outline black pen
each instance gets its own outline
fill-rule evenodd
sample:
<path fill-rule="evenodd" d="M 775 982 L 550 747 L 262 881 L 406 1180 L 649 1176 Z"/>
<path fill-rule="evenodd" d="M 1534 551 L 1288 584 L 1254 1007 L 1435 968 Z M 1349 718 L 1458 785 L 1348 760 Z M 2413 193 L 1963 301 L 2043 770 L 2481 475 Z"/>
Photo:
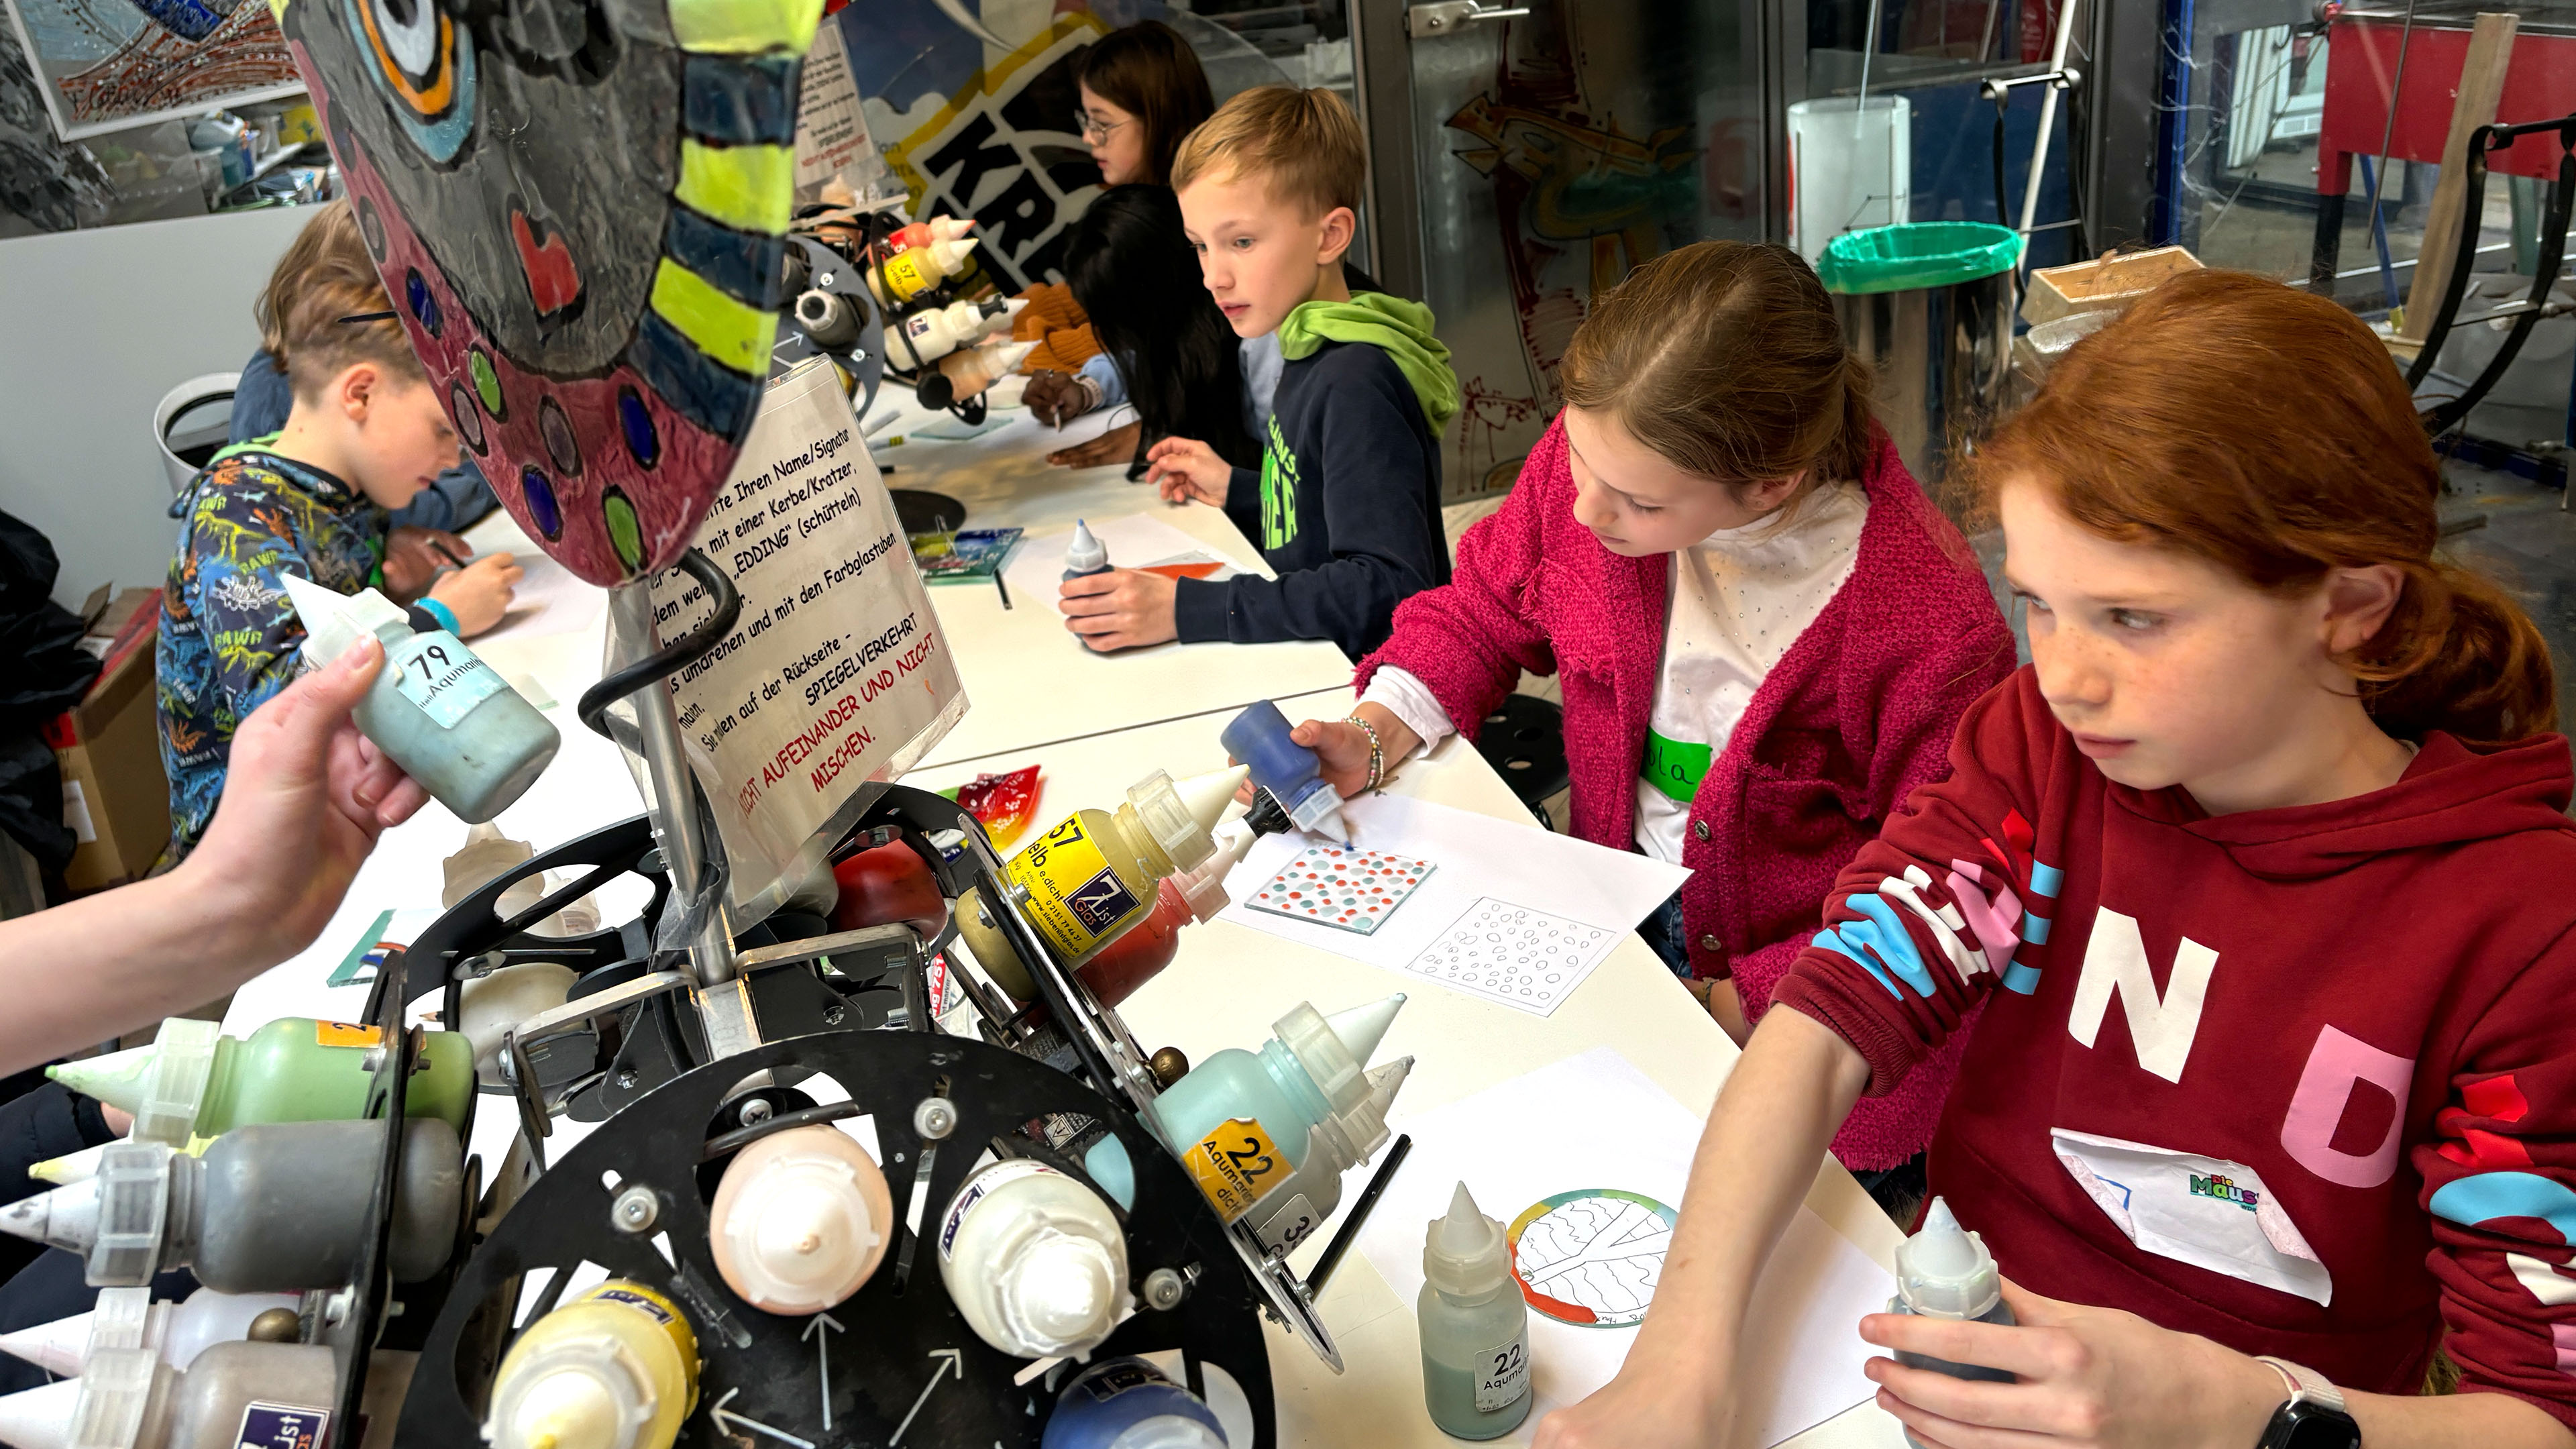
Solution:
<path fill-rule="evenodd" d="M 461 570 L 469 567 L 468 561 L 458 556 L 440 540 L 433 538 L 429 540 L 431 547 L 451 564 Z"/>
<path fill-rule="evenodd" d="M 1002 606 L 1006 611 L 1013 608 L 1002 573 L 998 567 L 993 575 Z"/>

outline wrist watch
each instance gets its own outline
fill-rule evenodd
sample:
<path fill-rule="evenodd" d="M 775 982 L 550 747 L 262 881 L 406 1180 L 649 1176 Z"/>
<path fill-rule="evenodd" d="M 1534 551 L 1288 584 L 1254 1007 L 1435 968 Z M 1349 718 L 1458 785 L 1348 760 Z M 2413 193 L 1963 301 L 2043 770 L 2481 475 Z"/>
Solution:
<path fill-rule="evenodd" d="M 2289 1399 L 2276 1409 L 2257 1442 L 2256 1449 L 2360 1449 L 2361 1434 L 2339 1391 L 2322 1375 L 2302 1366 L 2271 1356 L 2258 1356 L 2258 1360 L 2276 1371 L 2289 1391 Z"/>

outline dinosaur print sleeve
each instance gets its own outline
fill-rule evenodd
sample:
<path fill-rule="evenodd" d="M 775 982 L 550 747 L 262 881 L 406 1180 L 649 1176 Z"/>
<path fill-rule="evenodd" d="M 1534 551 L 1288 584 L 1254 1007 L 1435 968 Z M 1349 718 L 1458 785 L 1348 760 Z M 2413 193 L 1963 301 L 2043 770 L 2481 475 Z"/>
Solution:
<path fill-rule="evenodd" d="M 1871 1096 L 1891 1091 L 1915 1065 L 1936 1052 L 1986 995 L 1997 988 L 2028 994 L 2037 986 L 2062 874 L 2045 861 L 2032 822 L 2045 795 L 2051 724 L 2026 674 L 1972 706 L 1951 745 L 1949 778 L 1918 789 L 1841 875 L 1825 906 L 1823 928 L 1792 965 L 1774 999 L 1826 1024 L 1858 1049 L 1871 1066 Z"/>
<path fill-rule="evenodd" d="M 212 665 L 217 724 L 224 734 L 293 679 L 304 631 L 279 578 L 287 572 L 310 576 L 290 523 L 281 507 L 228 492 L 209 496 L 192 529 L 196 555 L 195 611 Z"/>

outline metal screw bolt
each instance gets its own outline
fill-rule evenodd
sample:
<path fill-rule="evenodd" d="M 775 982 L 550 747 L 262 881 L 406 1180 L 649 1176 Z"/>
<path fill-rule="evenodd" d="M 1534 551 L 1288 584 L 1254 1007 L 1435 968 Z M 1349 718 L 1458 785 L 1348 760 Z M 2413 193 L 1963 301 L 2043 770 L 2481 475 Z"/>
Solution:
<path fill-rule="evenodd" d="M 845 1008 L 841 1005 L 836 1004 L 826 1008 L 822 1014 L 822 1020 L 828 1025 L 836 1026 L 842 1023 L 846 1016 Z"/>
<path fill-rule="evenodd" d="M 616 1075 L 616 1084 L 622 1089 L 632 1089 L 640 1078 L 636 1069 L 630 1066 L 620 1068 Z"/>
<path fill-rule="evenodd" d="M 650 1187 L 635 1183 L 622 1190 L 613 1202 L 611 1212 L 612 1223 L 619 1231 L 631 1234 L 640 1234 L 650 1229 L 659 1217 L 659 1197 Z"/>
<path fill-rule="evenodd" d="M 953 1103 L 946 1098 L 933 1096 L 925 1099 L 917 1106 L 913 1121 L 916 1133 L 921 1138 L 928 1141 L 943 1140 L 957 1128 L 957 1113 Z"/>
<path fill-rule="evenodd" d="M 1187 1285 L 1181 1275 L 1169 1267 L 1153 1269 L 1143 1281 L 1143 1299 L 1149 1308 L 1159 1311 L 1168 1311 L 1178 1306 L 1186 1296 Z"/>
<path fill-rule="evenodd" d="M 738 1122 L 745 1127 L 755 1126 L 767 1121 L 774 1115 L 774 1107 L 767 1099 L 754 1097 L 743 1102 L 737 1113 Z"/>

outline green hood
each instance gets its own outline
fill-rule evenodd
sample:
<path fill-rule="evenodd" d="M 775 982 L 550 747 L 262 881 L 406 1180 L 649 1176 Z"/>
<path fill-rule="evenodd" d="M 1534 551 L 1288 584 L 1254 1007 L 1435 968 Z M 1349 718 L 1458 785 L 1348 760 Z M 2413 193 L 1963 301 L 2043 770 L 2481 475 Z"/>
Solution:
<path fill-rule="evenodd" d="M 1291 362 L 1314 354 L 1325 342 L 1373 344 L 1386 352 L 1412 386 L 1433 437 L 1437 439 L 1460 408 L 1460 391 L 1447 347 L 1433 335 L 1434 315 L 1427 306 L 1381 293 L 1358 292 L 1347 302 L 1310 301 L 1295 307 L 1277 330 L 1283 357 Z"/>

